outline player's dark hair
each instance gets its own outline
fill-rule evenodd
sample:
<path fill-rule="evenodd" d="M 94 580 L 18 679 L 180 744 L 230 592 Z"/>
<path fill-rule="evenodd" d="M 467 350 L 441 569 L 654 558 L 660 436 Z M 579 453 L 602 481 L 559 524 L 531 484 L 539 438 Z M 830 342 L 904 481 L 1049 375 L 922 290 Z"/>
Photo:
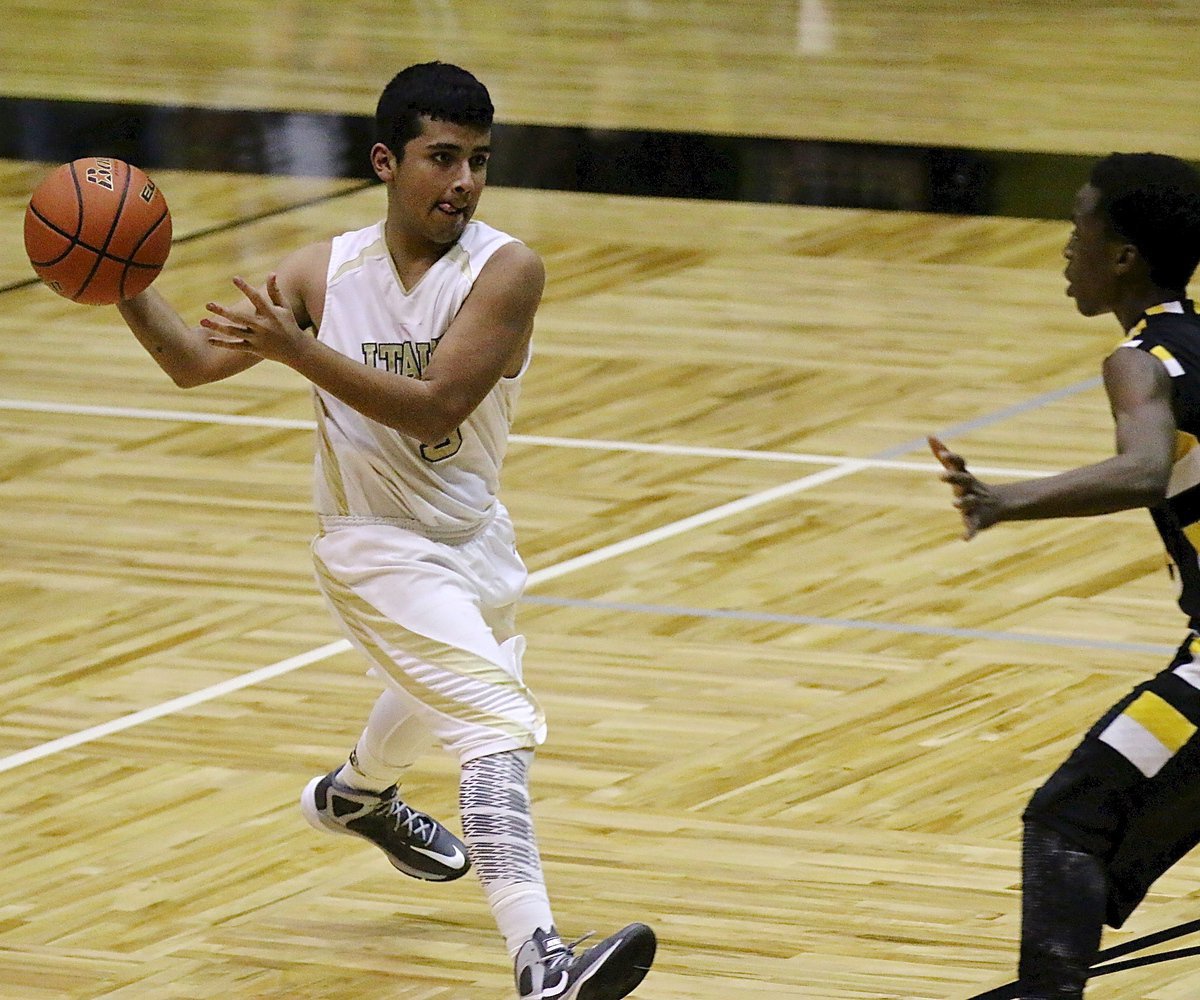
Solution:
<path fill-rule="evenodd" d="M 485 130 L 491 127 L 494 110 L 487 88 L 469 72 L 454 65 L 436 61 L 410 66 L 398 73 L 385 87 L 377 105 L 375 120 L 375 141 L 387 145 L 398 158 L 402 158 L 405 144 L 422 132 L 421 116 Z"/>
<path fill-rule="evenodd" d="M 1133 245 L 1147 264 L 1151 280 L 1160 288 L 1183 291 L 1200 263 L 1200 174 L 1189 164 L 1174 157 L 1153 153 L 1114 153 L 1095 163 L 1089 181 L 1100 193 L 1097 209 L 1113 233 Z"/>

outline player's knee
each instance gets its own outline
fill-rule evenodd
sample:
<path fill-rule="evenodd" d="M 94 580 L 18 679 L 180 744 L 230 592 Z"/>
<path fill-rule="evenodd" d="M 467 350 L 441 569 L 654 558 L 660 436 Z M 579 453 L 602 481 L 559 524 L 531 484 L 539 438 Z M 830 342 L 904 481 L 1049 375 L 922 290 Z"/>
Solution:
<path fill-rule="evenodd" d="M 1126 823 L 1127 805 L 1119 789 L 1094 768 L 1068 761 L 1032 794 L 1021 816 L 1026 826 L 1036 823 L 1055 831 L 1081 850 L 1107 857 L 1119 842 Z"/>
<path fill-rule="evenodd" d="M 1079 850 L 1103 854 L 1110 844 L 1110 837 L 1093 823 L 1084 822 L 1081 816 L 1072 810 L 1063 807 L 1062 802 L 1050 793 L 1045 793 L 1044 787 L 1033 794 L 1021 816 L 1027 840 L 1043 831 L 1050 831 L 1055 838 Z"/>
<path fill-rule="evenodd" d="M 1021 816 L 1023 823 L 1027 826 L 1031 823 L 1036 823 L 1044 819 L 1050 818 L 1054 815 L 1056 797 L 1047 783 L 1039 787 L 1031 796 L 1027 802 Z"/>

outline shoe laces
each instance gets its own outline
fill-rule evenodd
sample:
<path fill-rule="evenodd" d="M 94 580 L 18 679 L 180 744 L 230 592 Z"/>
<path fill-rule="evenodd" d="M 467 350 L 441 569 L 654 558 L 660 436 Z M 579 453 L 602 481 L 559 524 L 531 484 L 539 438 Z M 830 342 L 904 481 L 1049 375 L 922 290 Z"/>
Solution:
<path fill-rule="evenodd" d="M 415 840 L 427 847 L 431 847 L 437 832 L 437 824 L 432 818 L 413 809 L 401 800 L 395 797 L 386 807 L 386 814 L 392 821 L 397 832 L 403 831 L 410 840 Z"/>
<path fill-rule="evenodd" d="M 547 953 L 543 958 L 543 966 L 549 971 L 558 971 L 571 963 L 576 957 L 574 951 L 578 946 L 596 933 L 595 931 L 590 931 L 569 943 L 561 944 Z"/>

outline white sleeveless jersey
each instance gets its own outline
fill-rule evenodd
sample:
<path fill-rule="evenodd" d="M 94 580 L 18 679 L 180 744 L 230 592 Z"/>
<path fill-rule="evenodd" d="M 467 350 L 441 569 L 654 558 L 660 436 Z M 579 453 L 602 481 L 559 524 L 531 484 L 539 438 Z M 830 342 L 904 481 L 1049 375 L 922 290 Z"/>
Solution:
<path fill-rule="evenodd" d="M 314 485 L 316 508 L 324 526 L 368 522 L 395 523 L 440 540 L 453 541 L 470 537 L 494 516 L 500 472 L 524 367 L 518 377 L 502 378 L 467 419 L 446 441 L 431 447 L 366 417 L 323 390 L 314 387 L 317 433 Z M 383 223 L 333 238 L 324 311 L 317 339 L 355 361 L 418 378 L 491 255 L 515 238 L 473 220 L 450 250 L 425 273 L 411 290 L 405 292 L 385 243 Z"/>

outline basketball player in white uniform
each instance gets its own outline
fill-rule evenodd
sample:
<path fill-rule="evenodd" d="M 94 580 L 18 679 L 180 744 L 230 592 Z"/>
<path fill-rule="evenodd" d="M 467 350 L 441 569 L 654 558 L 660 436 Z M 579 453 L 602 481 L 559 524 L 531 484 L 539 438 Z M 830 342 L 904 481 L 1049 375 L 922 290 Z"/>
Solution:
<path fill-rule="evenodd" d="M 473 863 L 514 963 L 518 996 L 527 1000 L 619 1000 L 640 984 L 654 957 L 655 934 L 643 924 L 632 924 L 578 955 L 555 932 L 530 816 L 527 775 L 534 749 L 546 738 L 543 712 L 522 679 L 523 638 L 515 631 L 513 610 L 527 580 L 508 515 L 495 493 L 544 279 L 542 261 L 518 240 L 472 219 L 486 180 L 493 109 L 487 90 L 470 73 L 443 63 L 411 66 L 390 81 L 379 101 L 371 163 L 387 190 L 387 218 L 376 225 L 303 248 L 285 259 L 260 289 L 234 278 L 246 301 L 232 307 L 208 304 L 212 316 L 191 329 L 153 288 L 118 306 L 134 335 L 177 383 L 184 387 L 226 378 L 266 358 L 290 367 L 313 383 L 317 425 L 315 495 L 321 530 L 312 545 L 318 580 L 329 606 L 384 687 L 347 762 L 309 783 L 301 797 L 302 813 L 318 829 L 361 836 L 381 848 L 395 868 L 417 878 L 444 881 L 463 876 Z M 407 805 L 398 795 L 397 778 L 433 740 L 459 757 L 464 843 L 437 821 Z"/>

